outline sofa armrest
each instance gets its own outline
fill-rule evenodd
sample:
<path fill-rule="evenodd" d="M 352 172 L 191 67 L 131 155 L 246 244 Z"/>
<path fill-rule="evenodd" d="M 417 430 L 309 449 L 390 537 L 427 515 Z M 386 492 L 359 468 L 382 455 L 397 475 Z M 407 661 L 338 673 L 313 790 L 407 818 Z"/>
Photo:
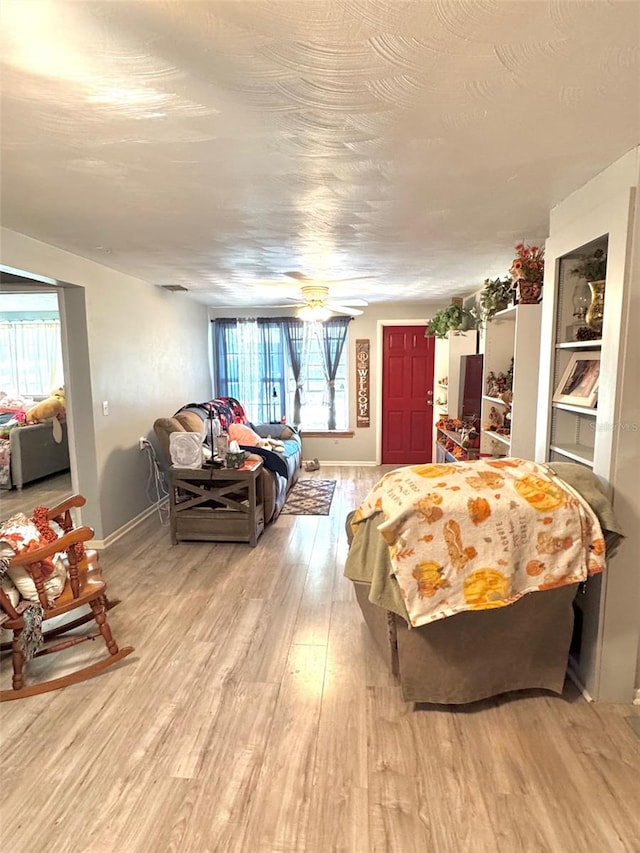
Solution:
<path fill-rule="evenodd" d="M 36 479 L 69 469 L 70 465 L 67 429 L 66 423 L 61 423 L 62 431 L 62 442 L 56 443 L 53 437 L 53 428 L 50 422 L 28 425 L 15 428 L 10 432 L 11 474 L 13 485 L 20 489 L 24 484 Z"/>

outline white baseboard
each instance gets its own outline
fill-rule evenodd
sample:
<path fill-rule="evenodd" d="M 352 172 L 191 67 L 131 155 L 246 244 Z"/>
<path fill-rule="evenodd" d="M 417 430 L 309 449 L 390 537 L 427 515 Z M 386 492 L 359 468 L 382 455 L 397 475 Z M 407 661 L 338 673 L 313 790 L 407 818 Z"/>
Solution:
<path fill-rule="evenodd" d="M 579 690 L 583 697 L 587 702 L 594 702 L 593 696 L 591 696 L 573 668 L 570 660 L 567 670 L 567 674 L 569 678 Z"/>
<path fill-rule="evenodd" d="M 145 520 L 156 511 L 168 502 L 168 497 L 151 505 L 135 517 L 127 522 L 120 528 L 112 533 L 105 539 L 95 539 L 91 540 L 87 543 L 87 547 L 97 550 L 102 550 L 108 547 Z"/>
<path fill-rule="evenodd" d="M 632 704 L 636 705 L 640 705 L 640 687 L 634 689 L 634 696 Z"/>

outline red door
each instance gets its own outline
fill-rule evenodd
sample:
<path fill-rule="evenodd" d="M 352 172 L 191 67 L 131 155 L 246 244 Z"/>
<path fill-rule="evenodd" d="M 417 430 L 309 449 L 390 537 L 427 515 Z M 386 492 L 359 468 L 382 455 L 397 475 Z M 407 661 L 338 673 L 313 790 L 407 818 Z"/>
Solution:
<path fill-rule="evenodd" d="M 430 462 L 432 457 L 434 343 L 434 337 L 425 338 L 425 325 L 417 326 L 384 326 L 383 331 L 382 422 L 382 464 L 404 465 Z"/>

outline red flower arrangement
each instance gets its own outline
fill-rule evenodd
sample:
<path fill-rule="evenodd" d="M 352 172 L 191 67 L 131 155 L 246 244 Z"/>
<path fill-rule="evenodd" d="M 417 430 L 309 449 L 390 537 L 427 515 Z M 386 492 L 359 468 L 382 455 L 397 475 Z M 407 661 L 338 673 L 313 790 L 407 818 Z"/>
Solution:
<path fill-rule="evenodd" d="M 521 280 L 531 282 L 542 283 L 544 272 L 544 248 L 536 246 L 527 246 L 523 243 L 519 243 L 514 246 L 516 252 L 516 256 L 511 266 L 510 272 L 515 282 Z"/>

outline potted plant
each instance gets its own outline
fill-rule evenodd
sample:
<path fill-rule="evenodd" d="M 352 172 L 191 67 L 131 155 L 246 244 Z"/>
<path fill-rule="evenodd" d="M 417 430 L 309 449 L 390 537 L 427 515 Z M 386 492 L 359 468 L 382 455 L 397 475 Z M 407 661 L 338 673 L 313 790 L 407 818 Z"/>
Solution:
<path fill-rule="evenodd" d="M 527 247 L 523 242 L 515 245 L 516 256 L 513 261 L 510 270 L 511 275 L 518 290 L 520 304 L 534 304 L 540 301 L 544 272 L 544 248 L 533 245 Z"/>
<path fill-rule="evenodd" d="M 480 294 L 480 303 L 483 320 L 490 320 L 498 311 L 503 310 L 509 306 L 513 295 L 513 282 L 510 276 L 502 280 L 499 277 L 493 280 L 489 279 L 485 279 L 483 289 Z"/>
<path fill-rule="evenodd" d="M 468 310 L 463 307 L 461 299 L 456 299 L 448 307 L 437 312 L 432 319 L 428 321 L 425 337 L 434 336 L 438 338 L 446 338 L 449 331 L 459 331 L 463 329 L 463 325 L 468 321 L 476 322 L 476 317 L 473 311 Z"/>
<path fill-rule="evenodd" d="M 583 257 L 577 262 L 575 267 L 571 269 L 571 273 L 584 279 L 588 282 L 600 281 L 606 279 L 607 256 L 603 249 L 598 249 L 591 256 Z"/>

